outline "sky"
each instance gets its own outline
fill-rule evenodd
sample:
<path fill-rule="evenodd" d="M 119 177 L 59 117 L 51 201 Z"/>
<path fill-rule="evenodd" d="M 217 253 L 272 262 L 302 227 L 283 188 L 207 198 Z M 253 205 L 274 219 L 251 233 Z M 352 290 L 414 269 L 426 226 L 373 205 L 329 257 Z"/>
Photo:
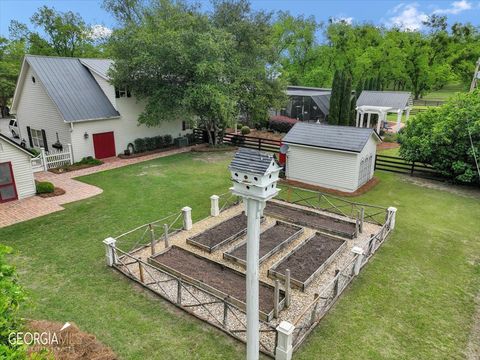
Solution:
<path fill-rule="evenodd" d="M 327 22 L 329 18 L 342 19 L 348 22 L 369 22 L 378 25 L 391 26 L 395 25 L 399 27 L 422 30 L 422 21 L 432 14 L 447 15 L 450 24 L 457 22 L 469 22 L 476 26 L 480 26 L 480 0 L 461 0 L 413 1 L 391 0 L 381 1 L 339 0 L 335 1 L 323 0 L 251 0 L 252 6 L 256 10 L 281 11 L 288 11 L 295 15 L 314 16 L 318 22 Z M 29 23 L 29 19 L 36 9 L 43 5 L 47 5 L 61 11 L 71 10 L 80 14 L 89 25 L 95 25 L 99 32 L 108 33 L 115 25 L 115 21 L 106 11 L 101 8 L 102 0 L 0 0 L 0 35 L 7 37 L 9 22 L 14 19 L 24 23 Z M 195 1 L 202 4 L 203 9 L 208 11 L 210 6 L 208 1 Z"/>

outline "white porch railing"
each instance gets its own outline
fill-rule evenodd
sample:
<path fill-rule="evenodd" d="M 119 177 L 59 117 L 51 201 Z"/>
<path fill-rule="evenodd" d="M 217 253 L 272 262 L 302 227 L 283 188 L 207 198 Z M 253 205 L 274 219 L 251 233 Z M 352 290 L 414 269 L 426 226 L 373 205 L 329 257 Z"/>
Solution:
<path fill-rule="evenodd" d="M 43 171 L 47 171 L 50 169 L 57 168 L 61 166 L 73 164 L 73 158 L 72 147 L 69 143 L 66 150 L 59 151 L 57 150 L 46 152 L 44 148 L 40 148 L 40 155 L 32 159 L 31 158 L 31 163 L 33 172 Z"/>

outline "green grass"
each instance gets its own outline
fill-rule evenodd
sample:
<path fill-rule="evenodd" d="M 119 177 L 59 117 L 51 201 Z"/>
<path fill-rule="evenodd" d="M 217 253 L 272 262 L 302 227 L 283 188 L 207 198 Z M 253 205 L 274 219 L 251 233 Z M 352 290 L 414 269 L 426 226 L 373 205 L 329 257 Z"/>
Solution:
<path fill-rule="evenodd" d="M 103 239 L 177 211 L 185 205 L 192 206 L 194 221 L 208 215 L 210 194 L 226 192 L 230 183 L 227 170 L 228 154 L 192 154 L 188 153 L 155 160 L 81 178 L 81 180 L 105 189 L 102 195 L 66 206 L 66 210 L 0 230 L 0 239 L 15 249 L 16 253 L 11 259 L 18 268 L 20 280 L 30 294 L 30 308 L 23 308 L 23 315 L 32 318 L 75 322 L 82 329 L 94 334 L 124 359 L 243 359 L 245 355 L 243 347 L 225 335 L 174 309 L 163 301 L 143 291 L 104 264 Z M 300 359 L 460 359 L 466 345 L 474 309 L 474 297 L 480 286 L 479 256 L 480 252 L 480 201 L 444 192 L 416 186 L 393 174 L 377 173 L 381 181 L 378 186 L 358 199 L 369 203 L 398 208 L 397 229 L 295 356 Z"/>
<path fill-rule="evenodd" d="M 389 156 L 393 156 L 398 157 L 399 155 L 399 148 L 397 147 L 398 148 L 386 149 L 378 151 L 379 154 Z"/>
<path fill-rule="evenodd" d="M 461 92 L 465 92 L 466 90 L 463 85 L 459 82 L 451 82 L 443 87 L 443 88 L 439 90 L 433 91 L 425 95 L 422 99 L 429 100 L 440 100 L 444 101 L 455 95 L 456 93 Z"/>

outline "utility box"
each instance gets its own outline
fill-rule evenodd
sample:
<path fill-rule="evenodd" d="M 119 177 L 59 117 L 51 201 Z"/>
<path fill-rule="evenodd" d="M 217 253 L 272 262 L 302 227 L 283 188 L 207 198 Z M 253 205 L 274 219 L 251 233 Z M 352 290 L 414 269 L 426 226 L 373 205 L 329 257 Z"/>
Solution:
<path fill-rule="evenodd" d="M 184 147 L 188 146 L 188 138 L 186 137 L 179 137 L 174 139 L 174 145 L 177 147 Z"/>

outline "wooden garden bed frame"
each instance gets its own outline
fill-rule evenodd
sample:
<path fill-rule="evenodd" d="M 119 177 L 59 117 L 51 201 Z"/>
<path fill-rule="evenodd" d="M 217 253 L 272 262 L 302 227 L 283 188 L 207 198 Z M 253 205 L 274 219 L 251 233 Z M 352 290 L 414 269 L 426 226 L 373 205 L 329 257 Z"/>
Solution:
<path fill-rule="evenodd" d="M 283 282 L 285 281 L 285 276 L 281 273 L 276 271 L 276 270 L 280 264 L 288 259 L 298 252 L 302 247 L 307 245 L 315 236 L 319 235 L 324 236 L 329 238 L 329 240 L 337 241 L 342 243 L 317 269 L 303 282 L 294 278 L 292 274 L 290 280 L 291 286 L 297 288 L 304 292 L 307 286 L 312 282 L 314 278 L 326 268 L 347 245 L 347 240 L 342 239 L 331 236 L 320 232 L 316 232 L 306 239 L 295 248 L 293 250 L 288 256 L 282 258 L 273 265 L 268 271 L 268 278 L 275 280 L 279 280 Z"/>

